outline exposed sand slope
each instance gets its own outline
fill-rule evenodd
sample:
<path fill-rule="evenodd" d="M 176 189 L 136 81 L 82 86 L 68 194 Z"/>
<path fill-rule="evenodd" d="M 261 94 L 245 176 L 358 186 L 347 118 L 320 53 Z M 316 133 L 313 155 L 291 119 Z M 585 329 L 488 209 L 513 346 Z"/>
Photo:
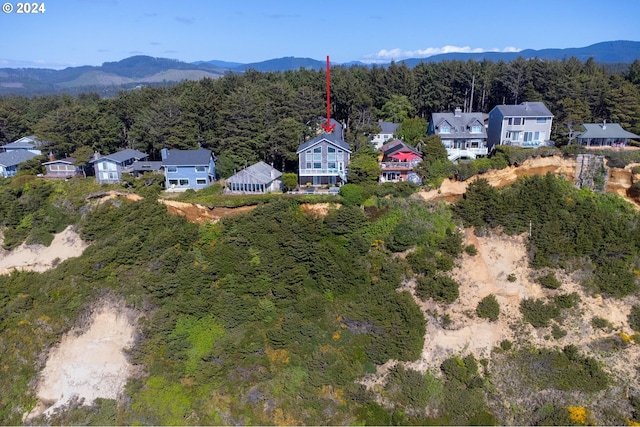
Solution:
<path fill-rule="evenodd" d="M 159 199 L 158 201 L 166 206 L 169 213 L 185 216 L 188 221 L 202 224 L 206 222 L 217 222 L 222 218 L 231 215 L 250 211 L 258 206 L 244 206 L 235 208 L 217 207 L 210 208 L 199 204 L 179 202 L 165 199 Z"/>
<path fill-rule="evenodd" d="M 63 232 L 56 235 L 50 246 L 36 245 L 25 245 L 24 243 L 11 251 L 7 251 L 0 248 L 0 274 L 8 274 L 14 270 L 27 270 L 39 272 L 45 271 L 53 267 L 55 263 L 72 257 L 76 257 L 80 256 L 88 244 L 82 241 L 77 233 L 69 225 Z"/>
<path fill-rule="evenodd" d="M 83 332 L 71 331 L 65 335 L 59 345 L 50 351 L 45 367 L 41 373 L 36 393 L 41 403 L 25 418 L 30 419 L 42 414 L 49 415 L 75 398 L 84 400 L 84 404 L 90 404 L 97 398 L 117 399 L 121 393 L 132 370 L 123 350 L 133 345 L 135 328 L 134 329 L 135 314 L 111 302 L 97 308 L 94 312 L 87 330 Z"/>
<path fill-rule="evenodd" d="M 509 236 L 498 233 L 484 237 L 475 236 L 474 231 L 469 229 L 465 231 L 465 245 L 474 244 L 479 252 L 474 256 L 463 254 L 451 276 L 460 284 L 460 298 L 451 305 L 421 300 L 414 296 L 415 281 L 406 282 L 402 289 L 411 292 L 425 315 L 427 325 L 423 350 L 418 360 L 403 364 L 409 368 L 420 371 L 431 369 L 437 372 L 442 362 L 452 355 L 474 354 L 478 358 L 487 358 L 503 340 L 509 340 L 519 345 L 531 344 L 537 347 L 563 346 L 574 344 L 584 348 L 593 345 L 599 340 L 622 333 L 633 335 L 628 325 L 628 317 L 631 305 L 638 302 L 633 296 L 623 300 L 586 295 L 576 279 L 556 271 L 556 275 L 563 285 L 559 290 L 543 289 L 534 279 L 543 273 L 529 268 L 526 250 L 526 235 Z M 578 309 L 570 312 L 557 323 L 569 333 L 558 341 L 549 337 L 551 328 L 534 328 L 523 321 L 519 306 L 523 298 L 538 298 L 577 291 L 581 298 Z M 634 367 L 640 363 L 640 346 L 633 344 L 617 353 L 598 355 L 616 376 L 631 378 L 639 377 Z M 476 317 L 475 310 L 479 301 L 489 294 L 494 294 L 500 305 L 499 321 L 493 322 Z M 362 382 L 369 387 L 383 384 L 386 373 L 398 361 L 392 360 L 378 368 L 377 373 L 366 377 Z M 591 319 L 596 316 L 608 320 L 612 326 L 612 330 L 593 329 Z M 445 313 L 451 318 L 451 324 L 443 326 L 442 317 Z M 511 273 L 517 279 L 511 282 L 507 279 Z"/>

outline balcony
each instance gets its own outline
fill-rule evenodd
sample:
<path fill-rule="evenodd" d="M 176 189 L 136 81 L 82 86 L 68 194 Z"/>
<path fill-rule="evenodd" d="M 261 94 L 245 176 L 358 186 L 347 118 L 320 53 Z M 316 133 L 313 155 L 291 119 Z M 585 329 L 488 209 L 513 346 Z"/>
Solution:
<path fill-rule="evenodd" d="M 554 144 L 550 141 L 523 141 L 507 139 L 503 139 L 501 143 L 503 145 L 514 146 L 524 148 L 535 148 L 545 146 L 551 146 Z"/>
<path fill-rule="evenodd" d="M 381 162 L 380 165 L 383 171 L 390 170 L 411 170 L 417 166 L 421 161 L 421 159 L 417 159 L 409 162 L 399 162 L 395 161 L 387 162 Z"/>
<path fill-rule="evenodd" d="M 457 160 L 461 158 L 465 158 L 474 159 L 479 156 L 486 156 L 488 153 L 488 147 L 479 147 L 477 148 L 468 148 L 464 149 L 458 148 L 448 148 L 446 149 L 449 161 L 453 161 Z"/>
<path fill-rule="evenodd" d="M 313 168 L 309 169 L 299 169 L 299 176 L 340 176 L 344 174 L 344 171 L 342 171 L 337 168 L 320 168 L 316 169 Z"/>

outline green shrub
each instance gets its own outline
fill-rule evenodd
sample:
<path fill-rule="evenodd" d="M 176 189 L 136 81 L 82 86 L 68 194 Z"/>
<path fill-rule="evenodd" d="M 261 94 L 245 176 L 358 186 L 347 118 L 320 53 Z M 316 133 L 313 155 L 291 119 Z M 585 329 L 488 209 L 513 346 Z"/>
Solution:
<path fill-rule="evenodd" d="M 630 313 L 628 317 L 629 326 L 636 332 L 640 332 L 640 305 L 634 305 L 631 309 Z"/>
<path fill-rule="evenodd" d="M 546 303 L 541 299 L 523 299 L 520 304 L 520 311 L 522 314 L 525 321 L 536 327 L 548 327 L 550 320 L 559 316 L 559 310 L 555 304 L 550 304 Z"/>
<path fill-rule="evenodd" d="M 562 329 L 556 324 L 555 323 L 552 327 L 552 334 L 553 338 L 557 340 L 562 338 L 566 336 L 568 332 Z"/>
<path fill-rule="evenodd" d="M 513 343 L 509 340 L 504 340 L 500 342 L 500 348 L 505 351 L 509 351 L 513 346 Z"/>
<path fill-rule="evenodd" d="M 343 200 L 346 205 L 361 205 L 368 197 L 364 187 L 360 185 L 352 184 L 346 184 L 342 186 L 341 185 L 339 194 L 342 196 Z"/>
<path fill-rule="evenodd" d="M 569 294 L 561 294 L 554 296 L 553 300 L 555 304 L 558 309 L 566 309 L 575 308 L 581 300 L 579 295 L 575 292 Z"/>
<path fill-rule="evenodd" d="M 476 308 L 476 312 L 479 317 L 484 318 L 490 319 L 491 321 L 495 321 L 498 319 L 500 312 L 500 307 L 498 302 L 496 298 L 492 293 L 482 299 L 478 304 Z"/>
<path fill-rule="evenodd" d="M 416 290 L 416 295 L 424 300 L 431 298 L 437 301 L 448 303 L 453 303 L 459 296 L 459 286 L 457 282 L 447 276 L 437 275 L 436 276 L 424 277 L 419 277 L 417 281 Z"/>
<path fill-rule="evenodd" d="M 517 276 L 513 273 L 510 273 L 507 277 L 507 279 L 508 281 L 513 283 L 514 282 L 517 280 Z"/>
<path fill-rule="evenodd" d="M 556 289 L 560 288 L 561 284 L 557 279 L 555 275 L 556 274 L 552 272 L 537 278 L 537 282 L 544 287 L 550 289 Z"/>
<path fill-rule="evenodd" d="M 471 244 L 466 246 L 465 245 L 464 252 L 471 256 L 474 256 L 478 254 L 478 251 L 475 245 Z"/>
<path fill-rule="evenodd" d="M 603 318 L 599 317 L 596 317 L 592 318 L 591 323 L 592 327 L 598 329 L 611 329 L 612 325 L 609 321 Z"/>

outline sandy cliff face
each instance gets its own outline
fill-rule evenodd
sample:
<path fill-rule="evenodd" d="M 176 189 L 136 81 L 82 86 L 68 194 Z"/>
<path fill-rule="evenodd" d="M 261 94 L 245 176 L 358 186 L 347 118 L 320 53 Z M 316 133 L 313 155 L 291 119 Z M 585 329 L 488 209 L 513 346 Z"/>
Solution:
<path fill-rule="evenodd" d="M 519 166 L 513 166 L 500 170 L 490 171 L 477 177 L 487 179 L 492 186 L 501 187 L 512 184 L 520 177 L 539 175 L 551 173 L 564 177 L 571 182 L 575 182 L 576 161 L 558 156 L 529 159 Z M 606 191 L 623 197 L 640 209 L 640 190 L 633 189 L 632 185 L 640 180 L 640 174 L 633 174 L 631 169 L 639 164 L 631 164 L 624 168 L 609 168 L 609 176 Z M 427 200 L 433 200 L 438 199 L 450 202 L 462 197 L 468 185 L 473 179 L 462 182 L 446 179 L 438 190 L 422 191 L 417 194 Z"/>

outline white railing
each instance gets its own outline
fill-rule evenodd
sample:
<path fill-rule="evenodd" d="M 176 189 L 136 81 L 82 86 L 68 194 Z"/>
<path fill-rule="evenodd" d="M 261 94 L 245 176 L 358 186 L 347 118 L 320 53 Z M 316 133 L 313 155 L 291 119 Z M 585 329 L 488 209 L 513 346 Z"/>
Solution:
<path fill-rule="evenodd" d="M 552 145 L 550 141 L 516 141 L 508 139 L 504 139 L 506 140 L 502 140 L 502 145 L 516 146 L 523 148 L 535 148 L 543 146 L 548 146 Z"/>
<path fill-rule="evenodd" d="M 389 162 L 381 162 L 379 166 L 383 169 L 411 169 L 417 166 L 422 161 L 420 160 L 413 160 L 415 161 L 407 162 L 399 162 L 395 161 Z"/>
<path fill-rule="evenodd" d="M 452 161 L 455 160 L 466 157 L 474 160 L 478 156 L 486 156 L 488 153 L 488 147 L 480 147 L 478 148 L 469 148 L 463 149 L 451 148 L 447 148 L 448 159 Z"/>
<path fill-rule="evenodd" d="M 322 169 L 299 169 L 299 176 L 337 176 L 345 173 L 337 168 L 326 168 Z"/>

